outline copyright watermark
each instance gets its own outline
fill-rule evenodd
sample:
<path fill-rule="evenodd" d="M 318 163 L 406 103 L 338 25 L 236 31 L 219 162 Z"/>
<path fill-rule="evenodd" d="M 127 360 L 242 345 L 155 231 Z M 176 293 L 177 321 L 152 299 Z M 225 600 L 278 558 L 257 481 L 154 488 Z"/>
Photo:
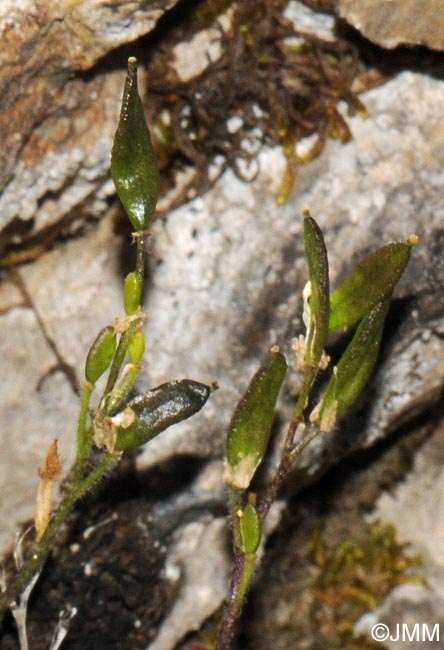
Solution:
<path fill-rule="evenodd" d="M 415 641 L 419 642 L 432 641 L 440 642 L 440 627 L 438 623 L 432 625 L 424 623 L 418 623 L 411 625 L 404 623 L 395 625 L 390 627 L 383 623 L 377 623 L 371 627 L 371 635 L 374 641 L 380 642 L 391 641 Z"/>

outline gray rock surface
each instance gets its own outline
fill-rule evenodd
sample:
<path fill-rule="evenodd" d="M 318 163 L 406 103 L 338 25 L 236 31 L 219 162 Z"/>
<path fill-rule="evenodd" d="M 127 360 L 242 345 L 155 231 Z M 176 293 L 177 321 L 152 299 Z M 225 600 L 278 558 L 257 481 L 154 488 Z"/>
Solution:
<path fill-rule="evenodd" d="M 426 576 L 429 583 L 428 587 L 410 584 L 402 585 L 393 590 L 382 605 L 372 612 L 363 616 L 356 625 L 355 632 L 359 635 L 366 635 L 371 639 L 383 643 L 385 648 L 392 650 L 415 650 L 419 647 L 429 650 L 434 650 L 439 647 L 443 637 L 443 619 L 442 614 L 444 603 L 444 593 L 442 588 L 443 572 L 442 567 L 436 567 Z"/>
<path fill-rule="evenodd" d="M 443 212 L 442 81 L 407 72 L 363 97 L 370 114 L 370 119 L 348 118 L 355 138 L 346 146 L 331 142 L 318 160 L 301 170 L 297 190 L 284 208 L 277 208 L 272 195 L 284 169 L 284 159 L 278 150 L 266 150 L 260 154 L 261 173 L 252 184 L 244 184 L 227 171 L 211 191 L 158 222 L 153 230 L 150 282 L 146 298 L 148 358 L 139 383 L 145 387 L 184 375 L 202 381 L 218 381 L 221 387 L 198 416 L 168 431 L 147 446 L 138 463 L 143 468 L 175 455 L 190 454 L 212 459 L 221 454 L 225 427 L 238 397 L 270 344 L 278 340 L 287 350 L 290 338 L 300 332 L 300 292 L 306 280 L 301 237 L 301 212 L 307 206 L 323 229 L 330 255 L 333 282 L 364 254 L 391 240 L 404 239 L 415 231 L 421 239 L 396 295 L 405 307 L 397 332 L 385 347 L 379 371 L 353 424 L 316 443 L 300 465 L 312 473 L 354 448 L 370 445 L 441 398 L 444 382 L 442 223 Z M 18 522 L 32 515 L 37 473 L 51 439 L 58 437 L 65 470 L 73 456 L 76 403 L 69 367 L 80 382 L 85 351 L 99 329 L 121 312 L 122 257 L 128 246 L 114 231 L 110 214 L 86 238 L 69 241 L 17 272 L 31 302 L 11 282 L 2 285 L 0 354 L 6 368 L 1 427 L 4 468 L 0 475 L 1 500 L 0 513 L 2 549 L 10 544 Z M 298 380 L 294 372 L 280 410 L 287 412 Z M 61 371 L 48 375 L 58 360 Z"/>
<path fill-rule="evenodd" d="M 141 463 L 153 463 L 174 453 L 220 454 L 225 426 L 233 404 L 269 344 L 276 340 L 285 343 L 298 331 L 299 292 L 306 278 L 300 233 L 302 207 L 309 207 L 326 234 L 333 280 L 365 252 L 392 239 L 402 239 L 416 231 L 422 239 L 397 295 L 401 296 L 428 295 L 436 313 L 422 305 L 417 316 L 417 329 L 423 330 L 422 339 L 412 326 L 396 346 L 407 349 L 399 359 L 386 360 L 387 369 L 379 374 L 376 402 L 366 434 L 360 435 L 360 444 L 368 444 L 384 434 L 383 426 L 395 427 L 398 418 L 414 403 L 416 412 L 438 397 L 443 375 L 440 328 L 439 232 L 442 217 L 439 95 L 441 82 L 406 72 L 389 84 L 368 94 L 366 102 L 371 115 L 370 120 L 351 119 L 355 139 L 346 148 L 332 142 L 320 159 L 301 171 L 298 190 L 285 208 L 276 208 L 269 189 L 278 179 L 284 164 L 278 150 L 261 154 L 262 176 L 254 183 L 246 186 L 228 172 L 210 193 L 173 213 L 155 226 L 152 247 L 152 285 L 147 296 L 148 367 L 142 381 L 152 385 L 173 377 L 190 376 L 203 381 L 219 380 L 221 386 L 201 415 L 153 442 L 142 456 Z M 108 219 L 85 240 L 72 241 L 19 271 L 47 332 L 65 361 L 80 375 L 85 351 L 97 330 L 120 312 L 119 242 Z M 62 445 L 72 446 L 71 429 L 64 414 L 55 430 Z M 19 337 L 14 310 L 3 307 L 4 330 Z M 8 425 L 40 449 L 41 437 L 33 442 L 28 427 L 10 421 Z M 405 385 L 407 363 L 417 354 L 415 370 L 418 374 Z M 10 355 L 21 353 L 5 336 L 2 342 Z M 426 350 L 430 350 L 428 368 L 421 364 Z M 41 376 L 48 370 L 48 362 L 40 359 Z M 385 399 L 394 388 L 402 398 Z M 40 394 L 35 394 L 36 408 L 41 408 Z M 35 382 L 21 378 L 22 383 L 35 387 Z M 20 372 L 27 370 L 19 361 Z M 399 401 L 401 410 L 393 409 Z"/>
<path fill-rule="evenodd" d="M 444 592 L 443 587 L 444 565 L 444 512 L 442 495 L 444 486 L 443 460 L 444 456 L 443 433 L 444 428 L 441 416 L 437 421 L 432 433 L 416 455 L 414 465 L 404 481 L 392 491 L 381 495 L 371 518 L 390 522 L 396 527 L 398 539 L 421 557 L 424 565 L 420 571 L 427 582 L 426 586 L 407 584 L 393 590 L 379 608 L 362 618 L 357 624 L 355 632 L 371 634 L 379 624 L 380 634 L 391 632 L 385 643 L 390 650 L 405 648 L 411 649 L 419 647 L 436 648 L 442 640 L 444 631 Z"/>
<path fill-rule="evenodd" d="M 169 557 L 166 576 L 181 583 L 177 599 L 169 614 L 162 623 L 157 637 L 149 647 L 149 650 L 163 650 L 174 647 L 185 634 L 192 630 L 198 630 L 202 623 L 222 605 L 228 588 L 228 575 L 229 559 L 225 536 L 226 528 L 225 518 L 208 518 L 201 521 L 195 521 L 179 528 Z"/>
<path fill-rule="evenodd" d="M 394 48 L 400 45 L 420 45 L 442 51 L 444 47 L 443 25 L 444 5 L 443 0 L 358 0 L 338 0 L 337 7 L 338 14 L 357 29 L 368 39 L 386 48 Z"/>
<path fill-rule="evenodd" d="M 3 90 L 0 101 L 0 229 L 3 233 L 0 240 L 7 242 L 12 234 L 4 228 L 14 223 L 14 240 L 18 241 L 35 234 L 65 218 L 68 223 L 71 210 L 80 206 L 94 216 L 103 212 L 105 199 L 113 193 L 108 174 L 110 148 L 121 98 L 122 74 L 109 68 L 105 73 L 90 76 L 86 73 L 103 57 L 120 45 L 131 42 L 152 30 L 160 16 L 175 4 L 175 0 L 143 0 L 131 2 L 88 0 L 81 2 L 70 2 L 22 0 L 18 3 L 7 0 L 0 6 L 0 34 L 2 45 L 0 56 L 0 80 Z"/>

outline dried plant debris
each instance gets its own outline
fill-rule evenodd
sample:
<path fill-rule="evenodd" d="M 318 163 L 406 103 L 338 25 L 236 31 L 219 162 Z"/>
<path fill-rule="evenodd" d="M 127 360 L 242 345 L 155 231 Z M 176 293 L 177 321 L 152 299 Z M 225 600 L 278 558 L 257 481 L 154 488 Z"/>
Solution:
<path fill-rule="evenodd" d="M 285 203 L 296 179 L 298 165 L 318 155 L 329 137 L 346 142 L 352 137 L 346 121 L 338 109 L 338 103 L 344 100 L 349 113 L 366 112 L 353 89 L 353 83 L 361 72 L 358 52 L 354 45 L 340 38 L 329 41 L 300 32 L 285 14 L 288 0 L 244 0 L 236 2 L 206 0 L 157 44 L 149 62 L 149 101 L 156 148 L 164 172 L 168 169 L 163 190 L 175 188 L 178 173 L 192 170 L 173 203 L 178 204 L 206 190 L 228 166 L 242 179 L 251 179 L 257 170 L 255 158 L 262 145 L 281 146 L 287 160 L 287 168 L 278 190 L 277 203 Z M 195 77 L 182 79 L 174 65 L 175 58 L 172 53 L 179 43 L 190 41 L 201 31 L 208 30 L 211 23 L 218 35 L 218 50 Z M 298 150 L 297 144 L 311 136 L 310 145 L 303 151 Z"/>

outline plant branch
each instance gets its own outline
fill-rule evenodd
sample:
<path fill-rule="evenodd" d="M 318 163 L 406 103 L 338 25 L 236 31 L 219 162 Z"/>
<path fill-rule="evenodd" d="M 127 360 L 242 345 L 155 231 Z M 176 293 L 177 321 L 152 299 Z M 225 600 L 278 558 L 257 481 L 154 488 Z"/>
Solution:
<path fill-rule="evenodd" d="M 17 599 L 35 574 L 40 571 L 50 552 L 57 533 L 76 503 L 112 466 L 118 460 L 114 456 L 107 454 L 102 459 L 98 465 L 81 481 L 71 483 L 53 516 L 48 528 L 40 541 L 34 543 L 25 562 L 6 589 L 0 596 L 0 621 L 5 612 Z"/>
<path fill-rule="evenodd" d="M 234 552 L 233 566 L 229 591 L 221 624 L 219 628 L 214 648 L 214 650 L 229 650 L 234 634 L 235 628 L 235 624 L 241 614 L 243 602 L 250 583 L 254 568 L 256 557 L 255 555 L 247 555 L 239 548 L 235 547 Z"/>
<path fill-rule="evenodd" d="M 91 452 L 92 442 L 92 436 L 89 431 L 88 422 L 89 409 L 91 397 L 94 386 L 91 382 L 85 380 L 82 387 L 80 412 L 79 415 L 77 429 L 77 445 L 76 443 L 77 452 L 74 470 L 74 476 L 73 481 L 76 482 L 82 478 L 84 470 L 85 464 Z"/>

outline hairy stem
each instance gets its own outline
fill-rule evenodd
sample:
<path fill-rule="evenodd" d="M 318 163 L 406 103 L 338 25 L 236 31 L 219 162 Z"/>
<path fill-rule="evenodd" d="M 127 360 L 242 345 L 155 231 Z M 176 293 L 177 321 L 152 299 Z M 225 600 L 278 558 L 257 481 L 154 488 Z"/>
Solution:
<path fill-rule="evenodd" d="M 241 613 L 246 594 L 250 584 L 254 569 L 256 558 L 255 554 L 246 554 L 239 548 L 235 548 L 233 566 L 229 591 L 221 624 L 219 628 L 214 648 L 214 650 L 229 650 L 235 631 L 235 625 Z"/>
<path fill-rule="evenodd" d="M 238 511 L 242 508 L 241 495 L 240 490 L 230 487 L 229 490 L 229 496 L 230 514 L 232 527 L 233 543 L 235 549 L 241 548 L 242 542 L 239 521 Z"/>
<path fill-rule="evenodd" d="M 76 443 L 77 453 L 74 468 L 74 475 L 73 479 L 74 483 L 78 481 L 82 478 L 84 472 L 85 464 L 91 452 L 92 444 L 92 437 L 88 425 L 88 418 L 91 395 L 95 385 L 85 380 L 82 387 L 80 412 L 79 415 L 77 429 L 77 445 Z"/>
<path fill-rule="evenodd" d="M 114 456 L 107 454 L 93 470 L 82 480 L 70 484 L 52 519 L 45 533 L 39 542 L 35 542 L 25 562 L 6 589 L 0 596 L 0 621 L 5 612 L 17 599 L 35 574 L 41 569 L 51 550 L 55 538 L 60 528 L 78 500 L 106 473 L 117 460 Z"/>
<path fill-rule="evenodd" d="M 262 524 L 268 513 L 272 504 L 276 499 L 283 482 L 292 464 L 291 451 L 295 434 L 300 422 L 300 418 L 293 416 L 287 431 L 281 458 L 278 468 L 272 480 L 258 506 L 259 519 Z"/>
<path fill-rule="evenodd" d="M 143 286 L 144 277 L 145 273 L 146 253 L 146 241 L 147 235 L 144 231 L 135 233 L 137 249 L 136 258 L 136 267 L 135 271 L 139 276 Z"/>

